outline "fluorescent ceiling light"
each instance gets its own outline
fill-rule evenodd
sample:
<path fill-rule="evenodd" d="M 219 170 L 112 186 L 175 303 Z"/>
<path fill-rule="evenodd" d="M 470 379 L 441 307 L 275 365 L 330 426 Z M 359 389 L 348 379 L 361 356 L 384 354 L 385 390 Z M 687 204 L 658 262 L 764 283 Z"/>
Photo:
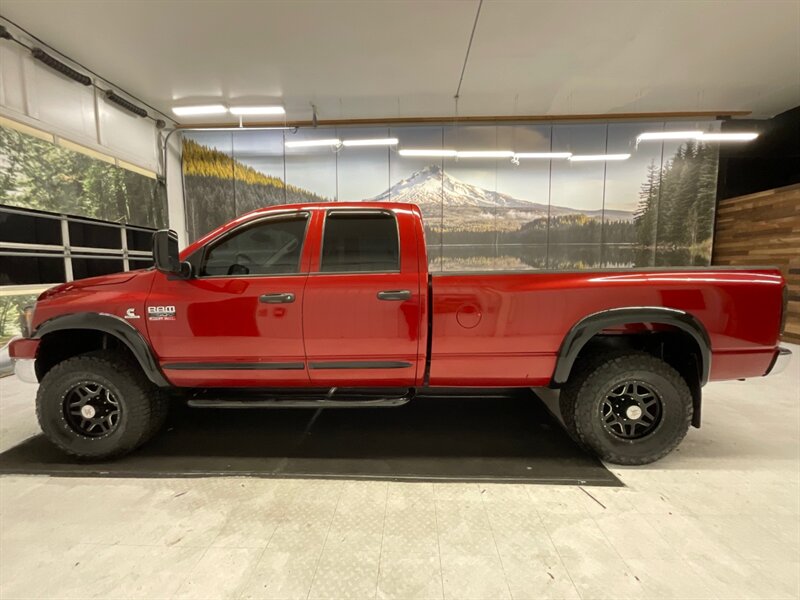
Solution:
<path fill-rule="evenodd" d="M 173 107 L 172 112 L 179 116 L 194 116 L 203 115 L 222 114 L 227 112 L 227 108 L 221 104 L 214 104 L 212 105 L 180 106 Z"/>
<path fill-rule="evenodd" d="M 346 147 L 351 146 L 382 146 L 397 145 L 400 141 L 396 138 L 378 138 L 374 139 L 359 139 L 345 140 L 341 143 Z"/>
<path fill-rule="evenodd" d="M 326 146 L 337 146 L 341 144 L 340 140 L 336 138 L 331 138 L 329 139 L 303 140 L 295 141 L 286 141 L 284 146 L 291 148 Z"/>
<path fill-rule="evenodd" d="M 454 157 L 458 154 L 455 150 L 449 149 L 402 149 L 398 151 L 401 156 L 414 157 Z"/>
<path fill-rule="evenodd" d="M 498 150 L 500 151 L 456 151 L 456 158 L 511 158 L 515 154 L 511 151 Z"/>
<path fill-rule="evenodd" d="M 570 161 L 576 161 L 580 162 L 585 161 L 612 161 L 627 160 L 632 155 L 628 154 L 606 154 L 604 155 L 574 155 L 569 158 Z"/>
<path fill-rule="evenodd" d="M 661 131 L 657 132 L 646 132 L 637 136 L 637 143 L 641 141 L 658 140 L 694 139 L 698 139 L 703 135 L 703 131 Z"/>
<path fill-rule="evenodd" d="M 569 152 L 523 152 L 521 153 L 515 153 L 513 158 L 522 159 L 569 159 L 573 154 Z"/>
<path fill-rule="evenodd" d="M 757 138 L 759 134 L 752 132 L 739 132 L 735 133 L 703 133 L 699 139 L 703 141 L 751 141 Z"/>
<path fill-rule="evenodd" d="M 239 116 L 242 115 L 285 115 L 285 111 L 284 106 L 272 105 L 270 106 L 233 106 L 229 109 L 231 114 Z"/>

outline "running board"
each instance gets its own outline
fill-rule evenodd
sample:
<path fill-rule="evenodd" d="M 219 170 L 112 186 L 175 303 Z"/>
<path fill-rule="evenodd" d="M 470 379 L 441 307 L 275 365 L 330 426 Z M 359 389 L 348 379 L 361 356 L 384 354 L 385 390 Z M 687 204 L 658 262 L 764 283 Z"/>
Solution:
<path fill-rule="evenodd" d="M 227 400 L 223 398 L 211 399 L 191 399 L 187 401 L 188 406 L 194 408 L 224 408 L 229 409 L 268 408 L 356 408 L 379 407 L 395 407 L 404 405 L 412 399 L 412 395 L 397 397 L 351 400 L 324 398 L 288 398 L 282 399 L 278 397 L 265 399 L 244 400 L 238 399 Z"/>

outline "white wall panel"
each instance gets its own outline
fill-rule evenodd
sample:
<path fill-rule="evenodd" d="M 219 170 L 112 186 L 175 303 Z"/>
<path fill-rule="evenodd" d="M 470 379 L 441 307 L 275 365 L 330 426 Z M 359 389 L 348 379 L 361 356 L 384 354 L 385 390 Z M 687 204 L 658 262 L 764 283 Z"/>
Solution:
<path fill-rule="evenodd" d="M 81 137 L 88 137 L 96 139 L 96 124 L 94 112 L 94 87 L 84 86 L 36 62 L 29 56 L 23 59 L 25 82 L 28 95 L 28 112 L 30 116 L 46 123 L 58 124 L 61 128 L 74 133 Z"/>
<path fill-rule="evenodd" d="M 140 157 L 139 165 L 157 172 L 159 161 L 157 152 L 156 131 L 151 120 L 133 115 L 107 102 L 103 96 L 98 91 L 98 103 L 100 143 L 111 150 L 112 154 L 122 152 Z"/>
<path fill-rule="evenodd" d="M 107 103 L 102 92 L 91 86 L 85 86 L 66 77 L 35 60 L 27 49 L 10 42 L 2 42 L 0 46 L 0 114 L 12 119 L 152 171 L 160 172 L 158 133 L 152 119 L 135 116 L 114 105 Z M 82 73 L 78 66 L 71 65 Z"/>
<path fill-rule="evenodd" d="M 22 66 L 23 52 L 27 55 L 27 51 L 15 45 L 5 44 L 0 44 L 0 104 L 16 111 L 25 112 L 25 95 L 23 83 Z"/>

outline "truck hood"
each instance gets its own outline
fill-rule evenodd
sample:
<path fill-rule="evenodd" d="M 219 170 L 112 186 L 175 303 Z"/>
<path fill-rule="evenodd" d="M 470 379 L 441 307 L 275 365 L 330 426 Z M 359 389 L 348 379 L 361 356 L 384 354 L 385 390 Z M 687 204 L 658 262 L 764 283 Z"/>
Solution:
<path fill-rule="evenodd" d="M 65 283 L 55 286 L 44 291 L 36 300 L 40 302 L 61 294 L 94 287 L 124 284 L 138 276 L 140 276 L 148 271 L 146 268 L 141 270 L 131 271 L 93 277 Z"/>

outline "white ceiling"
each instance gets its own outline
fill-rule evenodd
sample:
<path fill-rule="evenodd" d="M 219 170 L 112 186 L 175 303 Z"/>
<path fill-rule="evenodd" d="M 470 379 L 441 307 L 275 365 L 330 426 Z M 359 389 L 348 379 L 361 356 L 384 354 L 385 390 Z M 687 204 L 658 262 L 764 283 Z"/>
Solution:
<path fill-rule="evenodd" d="M 321 119 L 453 116 L 455 95 L 478 1 L 254 1 L 216 0 L 135 2 L 122 0 L 2 0 L 1 13 L 39 38 L 166 113 L 177 102 L 213 100 L 255 102 L 277 98 L 284 102 L 289 120 L 309 119 L 313 101 Z M 595 114 L 673 111 L 752 111 L 755 116 L 770 116 L 800 104 L 800 0 L 712 1 L 565 2 L 484 0 L 461 90 L 458 112 L 462 116 Z"/>

